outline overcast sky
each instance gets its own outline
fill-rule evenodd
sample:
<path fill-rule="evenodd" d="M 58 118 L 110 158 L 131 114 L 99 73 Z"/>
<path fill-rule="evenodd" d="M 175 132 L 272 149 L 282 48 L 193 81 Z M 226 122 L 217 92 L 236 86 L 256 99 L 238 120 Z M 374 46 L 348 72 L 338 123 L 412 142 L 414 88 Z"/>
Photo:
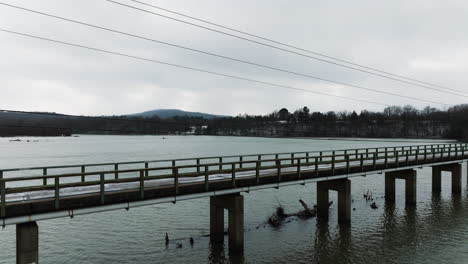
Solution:
<path fill-rule="evenodd" d="M 153 109 L 170 108 L 230 115 L 242 113 L 265 114 L 284 107 L 293 110 L 307 105 L 312 111 L 349 110 L 382 110 L 385 106 L 358 102 L 211 75 L 36 40 L 0 32 L 0 108 L 30 111 L 50 111 L 71 114 L 99 115 L 135 113 Z M 373 0 L 343 1 L 202 0 L 140 0 L 170 9 L 311 50 L 398 74 L 468 92 L 468 30 L 468 1 L 447 1 L 407 0 L 377 1 Z M 239 40 L 120 6 L 101 0 L 0 0 L 4 2 L 176 44 L 343 82 L 452 105 L 466 102 L 467 97 L 447 94 L 389 80 L 343 68 Z M 0 5 L 0 28 L 22 32 L 152 59 L 311 90 L 394 105 L 411 104 L 421 109 L 429 103 L 366 91 L 255 67 L 81 26 Z M 152 10 L 127 0 L 116 0 L 121 2 Z M 432 104 L 442 109 L 447 106 Z M 153 11 L 175 16 L 158 10 Z"/>

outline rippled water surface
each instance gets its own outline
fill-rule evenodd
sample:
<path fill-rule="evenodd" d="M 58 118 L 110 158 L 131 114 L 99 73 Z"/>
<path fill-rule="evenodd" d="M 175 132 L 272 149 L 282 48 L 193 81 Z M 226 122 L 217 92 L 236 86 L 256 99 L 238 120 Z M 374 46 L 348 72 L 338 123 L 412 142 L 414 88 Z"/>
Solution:
<path fill-rule="evenodd" d="M 280 228 L 271 228 L 263 224 L 280 201 L 288 213 L 302 209 L 297 199 L 303 198 L 310 206 L 315 203 L 315 184 L 301 185 L 256 191 L 245 195 L 245 252 L 243 256 L 230 255 L 227 249 L 220 247 L 211 247 L 207 235 L 209 231 L 209 198 L 181 201 L 176 204 L 163 204 L 123 210 L 39 222 L 41 263 L 468 263 L 468 200 L 466 190 L 466 167 L 464 167 L 463 183 L 464 191 L 462 195 L 453 197 L 450 192 L 450 177 L 445 174 L 441 196 L 432 196 L 430 167 L 418 170 L 417 208 L 406 209 L 404 205 L 404 186 L 402 181 L 397 181 L 397 200 L 394 207 L 386 207 L 383 201 L 384 185 L 383 174 L 352 179 L 353 208 L 351 225 L 340 226 L 337 222 L 336 205 L 331 205 L 329 221 L 292 219 Z M 171 136 L 164 140 L 156 136 L 82 136 L 65 138 L 33 138 L 39 142 L 24 142 L 29 138 L 23 138 L 21 142 L 10 142 L 8 138 L 0 138 L 0 169 L 16 167 L 112 162 L 223 155 L 302 151 L 393 146 L 429 143 L 432 141 L 370 141 L 248 138 L 238 137 Z M 0 263 L 15 263 L 15 226 L 9 226 L 0 231 Z M 368 190 L 372 191 L 379 208 L 374 211 L 363 198 L 363 194 Z M 166 248 L 164 242 L 164 236 L 167 231 L 172 241 Z M 192 248 L 189 243 L 190 236 L 196 241 Z M 329 199 L 336 201 L 336 196 L 332 191 Z M 183 248 L 176 248 L 176 242 L 182 243 Z"/>

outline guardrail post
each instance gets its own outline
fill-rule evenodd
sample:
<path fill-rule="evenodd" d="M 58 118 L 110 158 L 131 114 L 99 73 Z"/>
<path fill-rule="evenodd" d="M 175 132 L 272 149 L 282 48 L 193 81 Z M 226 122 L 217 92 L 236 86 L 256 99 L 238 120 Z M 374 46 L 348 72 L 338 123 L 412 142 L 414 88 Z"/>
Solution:
<path fill-rule="evenodd" d="M 297 169 L 298 179 L 302 178 L 301 177 L 301 160 L 300 157 L 297 161 Z"/>
<path fill-rule="evenodd" d="M 451 159 L 452 149 L 451 145 L 449 145 L 448 150 L 448 160 L 450 160 Z"/>
<path fill-rule="evenodd" d="M 388 148 L 385 148 L 385 168 L 388 168 Z"/>
<path fill-rule="evenodd" d="M 318 159 L 320 158 L 316 157 L 315 158 L 315 176 L 318 177 L 319 175 L 319 168 L 318 165 L 319 167 Z"/>
<path fill-rule="evenodd" d="M 360 154 L 360 165 L 361 171 L 364 171 L 364 154 Z"/>
<path fill-rule="evenodd" d="M 395 164 L 397 164 L 394 166 L 398 168 L 399 166 L 399 151 L 397 151 L 396 154 L 396 160 Z"/>
<path fill-rule="evenodd" d="M 294 165 L 294 158 L 295 154 L 293 153 L 291 153 L 291 165 Z"/>
<path fill-rule="evenodd" d="M 458 157 L 458 145 L 455 145 L 455 159 L 459 158 Z"/>
<path fill-rule="evenodd" d="M 427 161 L 427 145 L 425 145 L 424 148 L 424 163 L 428 162 Z"/>
<path fill-rule="evenodd" d="M 3 178 L 3 171 L 0 171 L 0 195 L 1 199 L 0 204 L 0 218 L 5 218 L 6 214 L 6 197 L 5 186 L 5 182 Z"/>
<path fill-rule="evenodd" d="M 119 173 L 118 172 L 119 168 L 118 164 L 116 164 L 114 165 L 115 175 L 115 179 L 118 179 L 119 177 Z"/>
<path fill-rule="evenodd" d="M 222 165 L 223 159 L 222 157 L 219 157 L 219 171 L 222 171 L 223 167 Z"/>
<path fill-rule="evenodd" d="M 196 161 L 197 167 L 197 173 L 200 173 L 200 161 L 199 157 Z"/>
<path fill-rule="evenodd" d="M 282 181 L 281 180 L 281 161 L 277 159 L 276 162 L 277 172 L 278 182 Z"/>
<path fill-rule="evenodd" d="M 358 157 L 359 152 L 357 148 L 355 151 L 355 158 L 358 159 L 359 155 Z"/>
<path fill-rule="evenodd" d="M 104 201 L 105 196 L 104 195 L 105 191 L 105 187 L 104 183 L 105 179 L 105 176 L 102 172 L 100 175 L 100 198 L 101 204 L 104 204 L 105 200 Z"/>
<path fill-rule="evenodd" d="M 59 202 L 60 196 L 60 179 L 57 175 L 54 179 L 55 191 L 55 209 L 58 210 L 60 206 Z"/>
<path fill-rule="evenodd" d="M 47 176 L 47 168 L 43 168 L 43 176 Z M 47 185 L 47 178 L 44 178 L 43 181 L 43 185 Z"/>
<path fill-rule="evenodd" d="M 139 177 L 140 183 L 140 199 L 143 200 L 144 198 L 145 193 L 144 192 L 144 175 L 143 171 L 140 171 L 140 179 Z"/>
<path fill-rule="evenodd" d="M 323 160 L 323 156 L 322 158 L 323 155 L 323 152 L 320 152 L 320 162 L 324 161 Z"/>
<path fill-rule="evenodd" d="M 231 166 L 232 182 L 233 187 L 236 187 L 236 181 L 235 177 L 236 173 L 235 167 L 235 163 L 232 163 Z"/>
<path fill-rule="evenodd" d="M 257 161 L 256 164 L 256 183 L 259 184 L 260 180 L 260 166 L 261 162 L 259 161 Z"/>
<path fill-rule="evenodd" d="M 407 150 L 405 154 L 406 154 L 406 164 L 408 167 L 409 163 L 409 151 Z"/>
<path fill-rule="evenodd" d="M 243 158 L 244 157 L 240 156 L 239 161 L 239 168 L 243 168 Z"/>
<path fill-rule="evenodd" d="M 367 147 L 366 152 L 366 158 L 369 158 L 369 150 Z"/>
<path fill-rule="evenodd" d="M 149 167 L 149 163 L 147 162 L 145 162 L 145 170 L 146 168 L 144 175 L 145 173 L 145 177 L 148 177 L 149 175 L 149 171 L 147 170 Z"/>
<path fill-rule="evenodd" d="M 209 166 L 207 165 L 205 165 L 204 170 L 205 176 L 204 174 L 205 178 L 205 190 L 208 191 L 209 189 Z"/>
<path fill-rule="evenodd" d="M 332 175 L 336 174 L 335 173 L 335 156 L 333 151 L 332 161 L 331 166 L 332 171 Z"/>
<path fill-rule="evenodd" d="M 376 159 L 377 153 L 376 151 L 374 154 L 373 152 L 373 168 L 376 169 L 376 164 L 377 166 L 376 162 Z"/>
<path fill-rule="evenodd" d="M 419 146 L 416 150 L 416 156 L 415 157 L 416 165 L 419 164 Z"/>
<path fill-rule="evenodd" d="M 81 173 L 84 174 L 86 172 L 85 167 L 86 166 L 81 166 Z M 81 177 L 81 182 L 85 182 L 85 177 L 83 174 Z"/>
<path fill-rule="evenodd" d="M 350 171 L 350 156 L 348 155 L 345 156 L 346 160 L 346 171 L 348 175 Z"/>
<path fill-rule="evenodd" d="M 176 167 L 174 167 L 173 170 L 174 181 L 175 195 L 178 195 L 179 193 L 179 186 L 178 179 L 179 181 L 178 176 L 179 178 L 178 172 L 178 168 Z"/>
<path fill-rule="evenodd" d="M 307 152 L 306 155 L 306 164 L 308 165 L 310 162 L 309 156 L 309 152 Z"/>

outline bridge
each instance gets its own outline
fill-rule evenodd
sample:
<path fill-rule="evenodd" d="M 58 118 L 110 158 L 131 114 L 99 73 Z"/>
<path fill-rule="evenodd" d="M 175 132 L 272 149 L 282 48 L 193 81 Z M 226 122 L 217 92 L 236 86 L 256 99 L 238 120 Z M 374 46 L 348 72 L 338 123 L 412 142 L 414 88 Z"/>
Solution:
<path fill-rule="evenodd" d="M 17 263 L 38 263 L 39 257 L 38 243 L 39 239 L 37 221 L 113 210 L 126 209 L 153 204 L 173 202 L 206 197 L 210 197 L 210 234 L 212 242 L 222 242 L 224 238 L 224 209 L 228 209 L 228 233 L 229 249 L 234 252 L 242 252 L 244 247 L 244 197 L 241 193 L 263 189 L 316 182 L 317 190 L 317 217 L 327 218 L 329 210 L 328 206 L 330 189 L 338 192 L 338 221 L 343 224 L 351 223 L 351 178 L 385 173 L 385 203 L 395 203 L 395 179 L 405 179 L 405 199 L 407 206 L 414 206 L 416 202 L 416 194 L 417 168 L 432 167 L 432 189 L 434 193 L 441 192 L 441 171 L 451 171 L 452 193 L 457 194 L 462 193 L 462 163 L 468 160 L 468 144 L 441 144 L 302 152 L 192 158 L 186 159 L 161 160 L 40 167 L 0 169 L 0 224 L 4 227 L 8 225 L 16 225 Z"/>

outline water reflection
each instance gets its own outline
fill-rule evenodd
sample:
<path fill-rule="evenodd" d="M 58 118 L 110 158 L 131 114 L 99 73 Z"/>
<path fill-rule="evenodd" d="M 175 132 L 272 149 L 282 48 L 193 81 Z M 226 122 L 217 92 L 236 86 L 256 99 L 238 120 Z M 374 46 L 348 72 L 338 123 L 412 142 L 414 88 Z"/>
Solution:
<path fill-rule="evenodd" d="M 317 219 L 316 223 L 316 227 L 314 243 L 313 256 L 313 263 L 334 263 L 349 262 L 347 261 L 350 257 L 351 249 L 351 237 L 352 230 L 351 225 L 347 224 L 341 224 L 337 225 L 337 233 L 333 234 L 327 219 Z"/>
<path fill-rule="evenodd" d="M 225 247 L 224 243 L 212 243 L 210 242 L 208 258 L 208 263 L 213 264 L 222 264 L 226 263 L 237 264 L 244 264 L 244 255 L 245 254 L 236 252 L 236 253 L 231 252 L 226 248 Z M 226 251 L 228 251 L 228 255 L 226 258 Z"/>
<path fill-rule="evenodd" d="M 317 219 L 315 232 L 310 255 L 312 263 L 354 263 L 357 259 L 361 263 L 395 263 L 404 262 L 425 263 L 429 257 L 435 252 L 446 250 L 446 245 L 437 240 L 441 237 L 445 239 L 458 230 L 463 230 L 464 221 L 459 219 L 465 219 L 468 214 L 465 210 L 468 199 L 459 195 L 452 195 L 449 199 L 443 200 L 440 195 L 433 195 L 431 204 L 424 208 L 409 207 L 399 208 L 392 204 L 385 204 L 381 217 L 377 223 L 370 224 L 368 231 L 363 232 L 361 228 L 353 229 L 351 225 L 332 225 L 326 220 Z M 422 254 L 418 256 L 417 252 L 425 252 L 429 255 Z M 452 257 L 457 255 L 453 253 Z"/>

